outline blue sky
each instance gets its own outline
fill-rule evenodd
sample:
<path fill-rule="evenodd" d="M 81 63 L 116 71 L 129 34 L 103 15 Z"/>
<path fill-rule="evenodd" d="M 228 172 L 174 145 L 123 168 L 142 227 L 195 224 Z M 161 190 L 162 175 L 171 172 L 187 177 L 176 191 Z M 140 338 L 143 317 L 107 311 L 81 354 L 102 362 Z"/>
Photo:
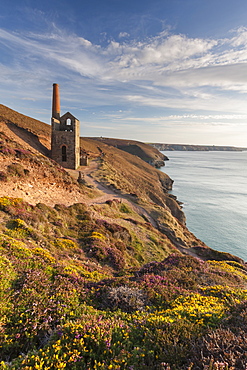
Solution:
<path fill-rule="evenodd" d="M 247 0 L 90 0 L 49 0 L 0 0 L 0 103 L 29 116 L 50 123 L 52 83 L 60 83 L 61 113 L 69 111 L 81 121 L 81 136 L 101 136 L 133 139 L 149 142 L 247 146 Z"/>

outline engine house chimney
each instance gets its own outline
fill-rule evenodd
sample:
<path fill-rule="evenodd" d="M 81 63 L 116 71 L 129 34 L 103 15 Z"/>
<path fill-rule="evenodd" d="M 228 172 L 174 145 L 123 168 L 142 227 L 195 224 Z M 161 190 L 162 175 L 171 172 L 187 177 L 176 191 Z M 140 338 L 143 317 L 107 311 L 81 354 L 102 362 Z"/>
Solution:
<path fill-rule="evenodd" d="M 59 85 L 55 83 L 53 85 L 53 93 L 52 110 L 52 117 L 58 119 L 60 118 L 60 102 Z"/>

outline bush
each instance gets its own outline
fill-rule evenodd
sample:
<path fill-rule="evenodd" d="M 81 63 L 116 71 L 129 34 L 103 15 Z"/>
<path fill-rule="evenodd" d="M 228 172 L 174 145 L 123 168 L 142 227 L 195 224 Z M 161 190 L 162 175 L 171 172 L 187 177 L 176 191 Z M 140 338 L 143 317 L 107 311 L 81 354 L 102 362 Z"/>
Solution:
<path fill-rule="evenodd" d="M 124 268 L 126 262 L 123 253 L 113 245 L 106 241 L 101 237 L 97 236 L 102 234 L 97 233 L 93 233 L 93 234 L 88 240 L 88 245 L 86 249 L 86 251 L 89 257 L 93 257 L 97 259 L 97 261 L 102 262 L 100 263 L 106 264 L 114 268 L 115 269 L 120 269 Z M 96 236 L 94 235 L 97 234 Z"/>
<path fill-rule="evenodd" d="M 6 257 L 2 256 L 0 256 L 0 328 L 1 326 L 5 320 L 5 315 L 10 307 L 10 288 L 13 282 L 16 277 L 16 272 L 15 274 L 14 268 L 12 264 Z"/>
<path fill-rule="evenodd" d="M 198 340 L 193 347 L 192 352 L 190 356 L 192 362 L 199 365 L 195 369 L 201 369 L 210 368 L 210 367 L 205 367 L 210 365 L 213 361 L 228 364 L 228 368 L 227 366 L 226 369 L 232 369 L 245 370 L 247 363 L 247 333 L 242 330 L 239 330 L 238 334 L 235 334 L 229 329 L 220 328 L 213 331 L 211 331 Z M 211 367 L 213 369 L 219 369 L 219 367 Z"/>
<path fill-rule="evenodd" d="M 22 165 L 17 163 L 13 163 L 13 164 L 7 166 L 7 171 L 10 175 L 15 176 L 22 177 L 26 176 L 27 173 Z"/>
<path fill-rule="evenodd" d="M 128 214 L 132 212 L 131 211 L 127 206 L 126 204 L 122 203 L 121 204 L 119 208 L 120 212 Z"/>
<path fill-rule="evenodd" d="M 117 287 L 113 287 L 107 290 L 106 294 L 103 300 L 105 307 L 109 308 L 112 310 L 122 309 L 121 310 L 128 313 L 139 310 L 143 310 L 147 304 L 147 298 L 144 292 L 138 288 L 125 286 L 121 286 Z"/>
<path fill-rule="evenodd" d="M 12 148 L 2 144 L 0 144 L 0 153 L 1 153 L 6 156 L 11 156 L 15 155 L 15 150 Z"/>
<path fill-rule="evenodd" d="M 22 159 L 29 158 L 31 155 L 30 151 L 22 149 L 15 149 L 16 158 L 17 157 Z"/>
<path fill-rule="evenodd" d="M 7 174 L 3 171 L 0 171 L 0 181 L 3 181 L 4 182 L 8 180 Z"/>

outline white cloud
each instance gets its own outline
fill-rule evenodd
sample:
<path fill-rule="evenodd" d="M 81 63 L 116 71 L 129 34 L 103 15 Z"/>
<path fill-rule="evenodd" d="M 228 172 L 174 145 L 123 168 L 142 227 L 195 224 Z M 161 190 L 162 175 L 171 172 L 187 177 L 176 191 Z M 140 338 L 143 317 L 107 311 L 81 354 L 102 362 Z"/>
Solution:
<path fill-rule="evenodd" d="M 184 71 L 177 71 L 172 74 L 160 77 L 159 81 L 154 83 L 160 86 L 162 85 L 169 86 L 186 89 L 188 92 L 190 88 L 197 87 L 214 87 L 219 88 L 226 91 L 230 90 L 234 91 L 245 92 L 247 91 L 247 63 L 241 63 L 237 64 L 233 64 L 217 66 L 213 66 L 188 70 Z"/>
<path fill-rule="evenodd" d="M 241 28 L 233 32 L 230 38 L 217 39 L 190 38 L 184 35 L 172 34 L 165 31 L 156 36 L 141 41 L 131 40 L 128 34 L 124 32 L 119 33 L 119 42 L 112 40 L 105 46 L 94 44 L 83 37 L 65 32 L 54 25 L 50 33 L 30 34 L 12 33 L 0 29 L 0 51 L 9 55 L 10 64 L 1 65 L 1 72 L 2 92 L 7 85 L 13 89 L 14 84 L 19 84 L 20 90 L 24 83 L 30 93 L 25 95 L 28 99 L 32 99 L 33 84 L 36 80 L 36 86 L 50 82 L 50 79 L 64 79 L 70 82 L 71 87 L 66 93 L 67 102 L 72 101 L 90 106 L 96 105 L 118 105 L 119 113 L 122 109 L 121 104 L 131 107 L 151 107 L 163 109 L 168 108 L 181 111 L 190 112 L 201 110 L 210 112 L 206 116 L 205 120 L 216 120 L 224 116 L 223 111 L 230 114 L 221 119 L 230 120 L 230 115 L 238 112 L 243 115 L 247 113 L 247 105 L 243 93 L 247 92 L 247 28 Z M 203 121 L 199 114 L 189 118 Z M 127 117 L 119 115 L 118 119 L 123 119 Z M 189 119 L 182 115 L 179 119 Z M 212 116 L 212 112 L 218 113 Z"/>
<path fill-rule="evenodd" d="M 233 37 L 230 41 L 233 46 L 236 47 L 243 45 L 243 46 L 247 45 L 247 28 L 243 27 L 241 27 L 235 31 L 233 31 L 231 32 L 236 33 L 236 36 L 233 36 Z"/>
<path fill-rule="evenodd" d="M 122 120 L 129 121 L 151 122 L 149 121 L 158 122 L 156 123 L 161 122 L 168 121 L 168 122 L 176 120 L 196 120 L 194 121 L 203 120 L 217 120 L 215 121 L 222 120 L 247 120 L 247 114 L 245 115 L 234 114 L 210 115 L 185 114 L 183 115 L 173 115 L 154 117 L 132 117 L 122 118 Z"/>
<path fill-rule="evenodd" d="M 93 45 L 90 41 L 76 35 L 66 33 L 60 30 L 54 29 L 53 33 L 40 35 L 32 34 L 13 34 L 0 29 L 0 42 L 12 49 L 16 48 L 24 53 L 28 51 L 28 57 L 41 57 L 44 62 L 48 60 L 63 66 L 70 70 L 89 77 L 95 76 L 99 78 L 119 81 L 148 80 L 156 84 L 162 81 L 162 86 L 167 81 L 173 83 L 176 79 L 180 79 L 180 85 L 187 84 L 189 78 L 195 76 L 190 85 L 204 85 L 212 83 L 211 79 L 218 75 L 218 80 L 229 80 L 229 75 L 239 80 L 247 61 L 247 49 L 243 46 L 247 40 L 247 30 L 241 28 L 231 39 L 219 40 L 206 40 L 197 38 L 193 39 L 182 35 L 169 35 L 165 32 L 155 37 L 139 42 L 134 40 L 121 43 L 114 41 L 109 42 L 107 47 Z M 237 73 L 237 68 L 233 68 L 226 73 L 224 67 L 236 65 L 243 62 L 241 71 Z M 233 46 L 230 50 L 221 50 L 229 43 Z M 173 78 L 169 73 L 182 71 Z"/>
<path fill-rule="evenodd" d="M 82 43 L 80 44 L 86 47 L 90 47 L 88 48 L 92 47 L 92 43 L 88 40 L 85 39 L 81 37 L 78 38 L 78 40 Z"/>
<path fill-rule="evenodd" d="M 130 34 L 126 32 L 120 32 L 119 34 L 119 38 L 125 38 L 130 36 Z"/>
<path fill-rule="evenodd" d="M 166 97 L 165 95 L 162 97 L 153 96 L 135 95 L 127 95 L 126 98 L 129 102 L 133 104 L 137 104 L 141 106 L 158 108 L 175 109 L 184 111 L 189 112 L 198 111 L 221 112 L 232 114 L 237 112 L 242 115 L 243 114 L 247 114 L 246 99 L 242 98 L 242 100 L 236 97 L 230 96 L 226 96 L 219 94 L 212 94 L 210 98 L 205 99 L 201 98 L 194 98 L 192 93 L 187 92 L 186 94 L 170 96 Z"/>
<path fill-rule="evenodd" d="M 211 41 L 199 39 L 190 39 L 185 36 L 181 35 L 173 35 L 163 40 L 158 40 L 154 39 L 151 43 L 145 46 L 142 51 L 140 60 L 144 63 L 157 63 L 163 65 L 172 61 L 177 60 L 183 60 L 193 56 L 200 55 L 206 52 L 218 43 L 215 41 Z"/>

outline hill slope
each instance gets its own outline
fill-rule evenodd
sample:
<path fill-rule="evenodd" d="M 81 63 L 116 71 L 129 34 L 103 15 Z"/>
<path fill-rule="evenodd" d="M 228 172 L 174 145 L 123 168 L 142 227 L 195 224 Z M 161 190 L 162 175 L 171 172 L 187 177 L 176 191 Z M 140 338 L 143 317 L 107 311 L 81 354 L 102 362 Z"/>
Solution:
<path fill-rule="evenodd" d="M 1 112 L 0 151 L 0 368 L 16 370 L 23 369 L 134 369 L 168 369 L 168 362 L 173 370 L 202 369 L 219 366 L 214 361 L 220 360 L 226 370 L 227 363 L 234 369 L 244 369 L 246 365 L 246 343 L 247 335 L 246 308 L 247 294 L 245 289 L 247 281 L 247 269 L 242 260 L 232 255 L 211 250 L 186 229 L 184 216 L 178 202 L 167 193 L 173 182 L 170 178 L 136 156 L 99 140 L 87 138 L 81 140 L 83 147 L 90 155 L 90 167 L 81 168 L 83 181 L 77 182 L 78 171 L 66 171 L 45 155 L 49 147 L 49 126 L 28 118 L 4 107 Z"/>
<path fill-rule="evenodd" d="M 143 160 L 144 161 L 158 168 L 165 165 L 165 161 L 169 159 L 167 157 L 161 153 L 155 148 L 150 145 L 136 141 L 132 140 L 116 139 L 99 137 L 101 138 L 95 138 L 96 140 L 115 147 L 129 153 L 137 156 Z"/>
<path fill-rule="evenodd" d="M 127 153 L 123 156 L 119 150 L 111 145 L 107 145 L 100 139 L 81 138 L 81 147 L 89 154 L 89 158 L 100 158 L 98 178 L 126 193 L 135 194 L 139 197 L 163 206 L 168 206 L 172 211 L 175 216 L 184 222 L 184 217 L 178 204 L 167 194 L 167 190 L 171 189 L 172 183 L 168 176 L 156 170 L 151 166 L 144 163 L 136 156 L 132 156 Z M 18 143 L 24 149 L 29 150 L 33 153 L 40 153 L 48 156 L 50 147 L 50 126 L 39 121 L 29 118 L 1 105 L 0 110 L 1 131 L 6 134 L 9 138 Z M 145 150 L 146 159 L 150 158 L 150 161 L 157 156 L 157 150 L 151 147 L 141 143 L 135 142 L 136 147 L 140 149 L 141 153 L 144 153 L 143 146 Z M 51 197 L 56 193 L 48 186 L 49 193 Z M 56 184 L 55 178 L 50 178 L 50 184 Z M 13 195 L 9 188 L 9 194 Z M 23 193 L 24 199 L 27 199 Z M 40 194 L 41 200 L 42 202 L 42 195 Z"/>

